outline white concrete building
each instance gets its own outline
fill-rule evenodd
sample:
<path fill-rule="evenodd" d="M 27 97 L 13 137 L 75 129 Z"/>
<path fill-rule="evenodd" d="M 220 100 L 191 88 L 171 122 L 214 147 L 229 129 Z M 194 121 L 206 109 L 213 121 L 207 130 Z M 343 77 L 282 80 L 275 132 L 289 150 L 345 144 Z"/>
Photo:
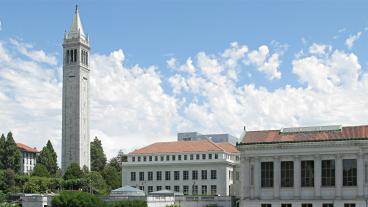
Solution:
<path fill-rule="evenodd" d="M 368 194 L 368 126 L 354 126 L 350 127 L 334 126 L 321 126 L 317 127 L 284 128 L 280 130 L 250 131 L 244 133 L 243 141 L 238 147 L 241 153 L 240 172 L 241 185 L 238 193 L 241 207 L 367 207 Z"/>
<path fill-rule="evenodd" d="M 84 32 L 80 18 L 78 7 L 76 7 L 74 18 L 69 32 L 66 32 L 64 36 L 63 51 L 64 56 L 63 67 L 63 84 L 62 107 L 62 170 L 64 173 L 68 166 L 71 162 L 75 162 L 81 167 L 85 166 L 90 168 L 90 149 L 89 126 L 89 74 L 90 70 L 89 63 L 89 55 L 90 45 L 89 38 Z"/>
<path fill-rule="evenodd" d="M 165 189 L 180 192 L 186 195 L 229 195 L 230 187 L 233 182 L 233 172 L 234 166 L 238 163 L 239 155 L 238 150 L 232 145 L 228 143 L 217 143 L 207 140 L 201 140 L 197 141 L 187 141 L 159 142 L 134 151 L 128 154 L 128 162 L 123 163 L 123 171 L 122 175 L 123 185 L 127 185 L 134 186 L 148 193 Z"/>
<path fill-rule="evenodd" d="M 21 160 L 20 162 L 21 166 L 20 171 L 21 173 L 30 174 L 33 170 L 36 164 L 36 159 L 39 153 L 39 151 L 35 148 L 33 148 L 21 143 L 17 143 L 16 145 L 17 147 L 21 152 Z"/>

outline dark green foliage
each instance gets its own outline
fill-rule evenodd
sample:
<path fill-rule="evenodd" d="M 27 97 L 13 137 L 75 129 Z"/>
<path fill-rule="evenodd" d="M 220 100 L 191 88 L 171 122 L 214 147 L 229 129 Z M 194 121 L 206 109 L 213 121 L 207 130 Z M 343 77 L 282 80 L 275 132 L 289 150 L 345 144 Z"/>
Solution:
<path fill-rule="evenodd" d="M 106 156 L 104 153 L 104 149 L 103 151 L 101 140 L 99 140 L 96 136 L 93 141 L 92 140 L 90 148 L 91 152 L 91 171 L 96 171 L 101 172 L 104 168 L 106 164 Z"/>
<path fill-rule="evenodd" d="M 123 200 L 119 201 L 113 202 L 107 204 L 108 207 L 147 207 L 147 205 L 146 201 L 140 200 Z"/>
<path fill-rule="evenodd" d="M 100 199 L 95 196 L 88 193 L 76 191 L 66 191 L 62 192 L 53 198 L 52 202 L 52 206 L 55 207 L 104 207 L 105 205 Z"/>
<path fill-rule="evenodd" d="M 78 179 L 83 177 L 83 173 L 78 164 L 74 163 L 71 163 L 68 167 L 63 177 L 65 180 L 74 179 Z"/>
<path fill-rule="evenodd" d="M 4 148 L 3 167 L 4 169 L 8 169 L 9 168 L 17 172 L 20 168 L 20 163 L 21 153 L 19 149 L 18 149 L 14 140 L 11 132 L 10 131 L 7 135 L 7 136 Z"/>
<path fill-rule="evenodd" d="M 37 163 L 36 164 L 33 170 L 32 174 L 33 176 L 44 177 L 49 177 L 50 175 L 50 174 L 48 170 L 43 164 Z"/>
<path fill-rule="evenodd" d="M 122 169 L 122 162 L 127 162 L 127 155 L 124 154 L 123 151 L 119 151 L 118 155 L 110 160 L 109 165 L 113 166 L 117 171 L 121 173 Z"/>
<path fill-rule="evenodd" d="M 50 178 L 40 177 L 32 176 L 34 177 L 30 177 L 30 179 L 25 183 L 23 187 L 23 191 L 26 193 L 45 193 L 49 192 Z"/>
<path fill-rule="evenodd" d="M 121 186 L 122 183 L 121 178 L 121 173 L 115 168 L 109 164 L 107 165 L 106 165 L 101 174 L 106 182 L 106 184 L 110 187 L 110 191 L 112 189 L 115 189 Z"/>
<path fill-rule="evenodd" d="M 69 190 L 78 190 L 82 188 L 82 187 L 86 185 L 85 180 L 79 179 L 70 179 L 68 180 L 63 180 L 62 185 L 64 189 Z"/>
<path fill-rule="evenodd" d="M 46 167 L 50 175 L 55 175 L 58 169 L 57 162 L 57 155 L 49 139 L 46 145 L 47 146 L 44 146 L 39 155 L 37 158 L 37 163 L 41 164 Z"/>
<path fill-rule="evenodd" d="M 0 192 L 0 204 L 6 202 L 6 194 L 1 191 Z"/>
<path fill-rule="evenodd" d="M 4 172 L 4 177 L 5 181 L 4 182 L 6 187 L 8 191 L 13 192 L 14 192 L 15 184 L 15 172 L 11 169 L 6 169 Z"/>
<path fill-rule="evenodd" d="M 2 134 L 0 138 L 0 169 L 4 169 L 5 153 L 5 146 L 6 140 L 4 134 Z"/>

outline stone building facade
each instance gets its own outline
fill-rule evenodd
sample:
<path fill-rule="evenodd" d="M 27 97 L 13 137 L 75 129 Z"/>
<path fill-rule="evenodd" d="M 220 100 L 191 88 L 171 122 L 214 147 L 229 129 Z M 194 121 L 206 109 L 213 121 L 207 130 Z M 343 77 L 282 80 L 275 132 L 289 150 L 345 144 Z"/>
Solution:
<path fill-rule="evenodd" d="M 39 153 L 39 151 L 35 148 L 33 148 L 27 145 L 20 143 L 15 144 L 20 151 L 21 153 L 21 158 L 20 162 L 21 166 L 20 171 L 22 173 L 28 174 L 32 173 L 33 170 L 36 164 L 36 160 Z"/>
<path fill-rule="evenodd" d="M 88 36 L 84 33 L 77 6 L 70 31 L 65 33 L 63 47 L 64 60 L 63 65 L 63 80 L 62 113 L 62 171 L 64 172 L 70 163 L 74 162 L 80 165 L 80 167 L 86 166 L 86 167 L 90 168 L 90 149 L 89 126 L 89 74 L 90 70 L 89 63 L 89 56 L 90 44 Z"/>
<path fill-rule="evenodd" d="M 286 128 L 279 130 L 251 131 L 244 133 L 243 141 L 238 147 L 241 153 L 240 170 L 240 187 L 237 193 L 240 200 L 240 206 L 255 207 L 360 207 L 367 207 L 368 191 L 368 126 L 354 126 L 350 127 L 334 126 L 320 126 L 317 127 Z"/>

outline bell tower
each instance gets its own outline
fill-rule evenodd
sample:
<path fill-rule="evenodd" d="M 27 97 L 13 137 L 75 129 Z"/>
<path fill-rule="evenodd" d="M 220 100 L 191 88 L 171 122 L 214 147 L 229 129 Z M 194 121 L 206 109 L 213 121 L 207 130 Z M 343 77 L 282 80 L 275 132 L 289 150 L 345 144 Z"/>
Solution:
<path fill-rule="evenodd" d="M 80 18 L 78 6 L 76 6 L 72 24 L 69 32 L 65 32 L 63 46 L 63 76 L 62 111 L 62 172 L 65 172 L 70 163 L 75 162 L 81 167 L 86 166 L 90 170 L 90 148 L 89 125 L 89 74 L 90 70 L 89 61 L 90 44 L 88 35 L 85 35 Z"/>

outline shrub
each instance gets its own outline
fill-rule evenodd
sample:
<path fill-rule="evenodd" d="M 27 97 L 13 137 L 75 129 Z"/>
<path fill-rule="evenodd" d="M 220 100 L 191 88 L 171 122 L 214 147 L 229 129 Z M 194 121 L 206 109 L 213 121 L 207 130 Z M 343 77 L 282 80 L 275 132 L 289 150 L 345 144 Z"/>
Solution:
<path fill-rule="evenodd" d="M 55 207 L 104 207 L 105 205 L 100 199 L 95 196 L 88 193 L 77 191 L 63 191 L 58 195 L 53 198 L 52 202 L 52 206 Z"/>
<path fill-rule="evenodd" d="M 109 207 L 147 207 L 147 205 L 146 201 L 140 200 L 120 200 L 122 201 L 117 201 L 109 203 L 108 206 Z"/>

